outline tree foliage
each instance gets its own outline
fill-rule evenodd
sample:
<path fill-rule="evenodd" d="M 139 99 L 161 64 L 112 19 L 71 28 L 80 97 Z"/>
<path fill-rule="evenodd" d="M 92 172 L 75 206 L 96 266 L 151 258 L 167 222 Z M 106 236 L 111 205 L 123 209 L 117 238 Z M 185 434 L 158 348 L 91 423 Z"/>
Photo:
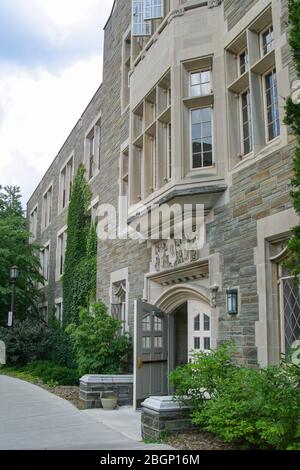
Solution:
<path fill-rule="evenodd" d="M 27 229 L 27 222 L 21 204 L 21 196 L 19 187 L 7 186 L 3 188 L 0 185 L 0 295 L 0 324 L 5 324 L 7 319 L 7 314 L 10 309 L 11 299 L 11 291 L 10 268 L 15 265 L 19 268 L 19 274 L 16 285 L 16 295 L 15 318 L 24 319 L 30 311 L 30 315 L 37 315 L 37 306 L 40 296 L 38 285 L 43 279 L 40 273 L 39 247 L 29 243 L 29 233 Z"/>
<path fill-rule="evenodd" d="M 91 194 L 85 176 L 85 169 L 83 165 L 80 165 L 74 180 L 68 214 L 67 244 L 63 280 L 63 309 L 64 313 L 63 317 L 64 327 L 70 323 L 78 323 L 80 307 L 86 307 L 89 303 L 96 289 L 96 260 L 97 244 L 96 227 L 90 223 L 90 219 L 88 216 L 88 209 L 91 199 Z"/>
<path fill-rule="evenodd" d="M 27 318 L 24 320 L 15 320 L 13 328 L 0 328 L 0 340 L 2 340 L 6 343 L 7 361 L 7 365 L 25 365 L 32 361 L 47 359 L 51 348 L 52 340 L 52 332 L 50 327 L 41 319 Z"/>
<path fill-rule="evenodd" d="M 77 362 L 80 376 L 87 374 L 117 374 L 126 366 L 131 350 L 131 343 L 128 334 L 122 335 L 118 334 L 123 323 L 115 319 L 107 313 L 107 308 L 101 301 L 93 305 L 91 309 L 83 308 L 80 311 L 79 325 L 72 324 L 68 326 L 66 330 L 70 335 L 74 345 Z"/>
<path fill-rule="evenodd" d="M 294 176 L 292 180 L 292 190 L 291 194 L 294 207 L 298 215 L 300 215 L 300 104 L 295 103 L 290 96 L 287 101 L 285 122 L 291 129 L 295 135 L 297 140 L 297 145 L 293 162 L 294 172 Z M 292 51 L 296 73 L 300 78 L 300 2 L 297 0 L 289 0 L 289 43 Z M 300 275 L 300 225 L 299 225 L 293 229 L 292 236 L 288 244 L 289 254 L 286 265 L 293 275 Z"/>

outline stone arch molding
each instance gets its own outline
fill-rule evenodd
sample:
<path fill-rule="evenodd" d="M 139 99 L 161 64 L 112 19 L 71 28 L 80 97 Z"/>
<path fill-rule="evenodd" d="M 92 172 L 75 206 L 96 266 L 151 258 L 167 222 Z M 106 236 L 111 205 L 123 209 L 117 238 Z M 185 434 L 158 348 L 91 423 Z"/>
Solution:
<path fill-rule="evenodd" d="M 210 306 L 210 294 L 209 289 L 202 286 L 195 286 L 188 284 L 181 285 L 176 285 L 171 287 L 161 294 L 157 299 L 154 304 L 158 308 L 164 312 L 170 314 L 177 308 L 181 305 L 188 301 L 194 300 L 195 301 L 199 301 L 204 303 Z"/>

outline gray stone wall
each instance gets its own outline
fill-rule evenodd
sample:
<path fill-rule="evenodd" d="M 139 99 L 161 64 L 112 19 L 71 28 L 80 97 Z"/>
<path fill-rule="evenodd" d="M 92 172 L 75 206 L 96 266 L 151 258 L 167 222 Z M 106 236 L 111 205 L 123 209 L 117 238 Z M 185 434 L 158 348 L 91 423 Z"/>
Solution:
<path fill-rule="evenodd" d="M 105 29 L 103 77 L 103 95 L 110 98 L 103 101 L 102 110 L 103 151 L 99 184 L 101 189 L 100 202 L 113 204 L 118 207 L 119 187 L 119 168 L 120 146 L 129 136 L 129 112 L 121 114 L 121 70 L 122 58 L 121 53 L 123 36 L 130 25 L 131 17 L 131 2 L 120 0 L 116 4 L 114 11 L 107 24 Z M 110 274 L 115 271 L 128 267 L 129 271 L 129 303 L 128 308 L 130 329 L 133 330 L 133 305 L 134 299 L 142 297 L 144 281 L 144 275 L 149 269 L 149 254 L 145 244 L 117 240 L 115 241 L 99 242 L 98 255 L 97 296 L 109 304 Z"/>
<path fill-rule="evenodd" d="M 214 221 L 209 225 L 207 234 L 211 252 L 221 254 L 222 263 L 221 270 L 223 274 L 223 292 L 218 295 L 217 305 L 220 309 L 219 328 L 219 341 L 233 339 L 237 344 L 239 351 L 237 357 L 237 361 L 250 366 L 257 364 L 257 351 L 255 345 L 255 322 L 259 320 L 259 313 L 257 290 L 257 276 L 254 255 L 254 250 L 257 245 L 257 220 L 279 212 L 291 207 L 292 203 L 290 196 L 290 179 L 292 175 L 292 159 L 293 145 L 272 154 L 234 175 L 232 187 L 230 191 L 230 203 L 214 211 Z M 226 306 L 226 289 L 234 286 L 240 288 L 241 308 L 238 316 L 231 318 L 227 315 Z"/>
<path fill-rule="evenodd" d="M 259 0 L 224 0 L 224 16 L 228 23 L 228 30 L 231 30 L 240 20 L 255 4 Z"/>
<path fill-rule="evenodd" d="M 38 202 L 38 221 L 37 244 L 42 245 L 50 240 L 50 248 L 49 281 L 48 286 L 42 289 L 42 302 L 47 300 L 49 314 L 56 298 L 62 298 L 62 293 L 61 282 L 56 282 L 56 256 L 57 234 L 67 223 L 67 207 L 63 212 L 59 213 L 58 205 L 59 203 L 59 179 L 60 171 L 72 153 L 74 153 L 74 175 L 78 167 L 84 160 L 84 147 L 85 135 L 97 116 L 100 112 L 102 96 L 101 86 L 95 94 L 68 137 L 66 141 L 27 204 L 27 212 L 28 216 Z M 42 202 L 43 195 L 52 181 L 53 183 L 52 216 L 52 221 L 49 227 L 45 231 L 41 232 Z M 100 189 L 96 180 L 91 185 L 92 192 L 95 197 Z"/>

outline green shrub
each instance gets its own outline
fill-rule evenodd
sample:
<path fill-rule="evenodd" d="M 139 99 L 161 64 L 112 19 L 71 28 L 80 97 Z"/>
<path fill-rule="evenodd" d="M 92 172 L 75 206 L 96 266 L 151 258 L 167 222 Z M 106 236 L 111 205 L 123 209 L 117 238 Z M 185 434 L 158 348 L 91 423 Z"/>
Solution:
<path fill-rule="evenodd" d="M 235 346 L 231 343 L 226 343 L 212 354 L 203 352 L 196 353 L 193 362 L 177 368 L 170 375 L 170 382 L 174 385 L 176 398 L 189 404 L 196 411 L 202 408 L 206 403 L 207 394 L 213 395 L 220 385 L 226 378 L 230 378 L 235 369 L 231 361 L 231 357 Z"/>
<path fill-rule="evenodd" d="M 122 323 L 116 320 L 107 314 L 107 307 L 101 302 L 93 304 L 90 312 L 85 308 L 80 309 L 79 321 L 79 325 L 69 325 L 66 330 L 70 335 L 73 342 L 79 371 L 80 375 L 91 374 L 118 374 L 126 365 L 127 359 L 131 351 L 131 343 L 128 334 L 121 336 L 119 333 Z"/>
<path fill-rule="evenodd" d="M 17 364 L 22 365 L 35 360 L 45 359 L 48 357 L 51 346 L 51 329 L 41 320 L 27 318 L 22 321 L 15 321 L 13 328 L 0 328 L 0 340 L 4 341 L 6 345 L 7 357 L 7 365 L 13 365 Z"/>
<path fill-rule="evenodd" d="M 67 367 L 72 369 L 76 368 L 76 364 L 72 342 L 70 337 L 60 323 L 55 317 L 55 314 L 52 314 L 50 319 L 51 335 L 51 341 L 48 358 L 50 361 L 62 367 Z"/>
<path fill-rule="evenodd" d="M 28 373 L 34 377 L 41 379 L 44 383 L 50 386 L 58 385 L 67 386 L 79 385 L 79 375 L 77 370 L 59 366 L 49 361 L 37 361 L 29 364 L 22 369 L 23 372 Z"/>
<path fill-rule="evenodd" d="M 296 448 L 300 443 L 300 431 L 299 427 L 300 405 L 299 367 L 285 364 L 281 367 L 270 367 L 263 369 L 250 369 L 236 366 L 229 362 L 229 352 L 228 345 L 210 354 L 199 354 L 195 356 L 195 363 L 189 364 L 174 371 L 171 376 L 177 396 L 184 403 L 190 398 L 193 423 L 212 433 L 229 443 L 237 442 L 243 445 L 256 447 L 262 449 L 277 449 Z M 210 400 L 204 399 L 204 392 L 205 388 L 209 392 Z"/>

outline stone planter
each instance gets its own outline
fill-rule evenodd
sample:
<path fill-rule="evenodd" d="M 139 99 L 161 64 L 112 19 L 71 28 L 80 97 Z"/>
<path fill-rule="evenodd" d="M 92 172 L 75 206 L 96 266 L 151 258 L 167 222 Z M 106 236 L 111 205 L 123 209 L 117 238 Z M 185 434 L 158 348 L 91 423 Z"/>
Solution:
<path fill-rule="evenodd" d="M 102 408 L 101 399 L 102 392 L 115 392 L 118 398 L 118 406 L 127 406 L 133 404 L 133 375 L 86 375 L 80 379 L 80 397 L 84 402 L 86 409 L 98 408 Z"/>
<path fill-rule="evenodd" d="M 118 397 L 117 394 L 112 391 L 101 392 L 101 403 L 104 410 L 110 411 L 114 410 L 117 406 L 118 401 Z"/>

